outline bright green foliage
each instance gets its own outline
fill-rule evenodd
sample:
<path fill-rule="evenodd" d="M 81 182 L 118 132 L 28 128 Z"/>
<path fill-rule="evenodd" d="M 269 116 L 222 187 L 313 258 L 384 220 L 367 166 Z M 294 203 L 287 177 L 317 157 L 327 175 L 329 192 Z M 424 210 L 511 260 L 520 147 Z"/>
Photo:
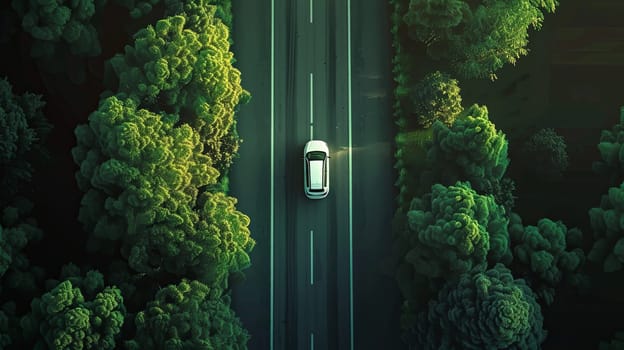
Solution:
<path fill-rule="evenodd" d="M 463 1 L 457 0 L 411 0 L 409 10 L 404 16 L 404 20 L 409 27 L 410 37 L 426 43 L 430 57 L 448 60 L 456 73 L 465 78 L 485 78 L 496 79 L 495 72 L 507 63 L 515 64 L 518 58 L 527 54 L 528 34 L 529 27 L 539 30 L 544 19 L 544 11 L 553 13 L 558 2 L 554 0 L 541 1 L 531 0 L 506 1 L 500 0 Z"/>
<path fill-rule="evenodd" d="M 408 227 L 402 234 L 408 250 L 404 257 L 404 261 L 412 266 L 415 272 L 431 278 L 440 278 L 447 279 L 478 267 L 484 270 L 488 263 L 509 262 L 511 257 L 507 227 L 508 221 L 501 206 L 497 205 L 492 197 L 477 194 L 468 183 L 459 182 L 454 185 L 446 187 L 439 184 L 432 185 L 430 196 L 414 199 L 407 214 Z"/>
<path fill-rule="evenodd" d="M 414 128 L 429 128 L 437 119 L 448 126 L 452 125 L 456 118 L 462 111 L 460 89 L 456 79 L 451 79 L 449 75 L 436 71 L 427 75 L 410 89 L 409 99 L 411 104 L 411 109 L 408 113 L 406 130 L 410 130 Z"/>
<path fill-rule="evenodd" d="M 523 145 L 521 154 L 526 164 L 526 169 L 536 177 L 536 178 L 549 181 L 555 181 L 561 179 L 563 172 L 568 168 L 568 159 L 567 146 L 563 137 L 559 135 L 551 128 L 545 128 L 538 131 L 529 138 Z"/>
<path fill-rule="evenodd" d="M 608 342 L 601 342 L 599 346 L 599 350 L 624 350 L 624 332 L 617 332 L 612 339 Z"/>
<path fill-rule="evenodd" d="M 624 182 L 618 187 L 613 187 L 609 188 L 608 193 L 602 196 L 600 206 L 589 209 L 590 223 L 593 231 L 594 243 L 587 257 L 591 262 L 602 264 L 604 272 L 610 272 L 621 270 L 624 266 Z"/>
<path fill-rule="evenodd" d="M 207 280 L 211 282 L 216 280 L 218 285 L 226 281 L 227 275 L 234 272 L 240 272 L 250 266 L 250 259 L 249 254 L 255 245 L 255 241 L 250 236 L 249 226 L 250 220 L 248 216 L 236 210 L 235 205 L 237 200 L 220 192 L 212 193 L 203 191 L 198 200 L 198 211 L 199 219 L 195 225 L 195 235 L 200 237 L 203 250 L 193 263 L 197 263 L 196 269 L 200 271 L 199 276 L 208 276 Z"/>
<path fill-rule="evenodd" d="M 34 342 L 33 348 L 70 349 L 115 349 L 115 338 L 120 332 L 125 318 L 125 309 L 120 291 L 115 287 L 107 287 L 97 293 L 92 300 L 85 300 L 80 288 L 74 286 L 70 280 L 64 280 L 39 298 L 33 299 L 31 303 L 31 311 L 20 320 L 24 335 L 24 339 Z M 96 278 L 87 276 L 87 280 Z M 99 274 L 97 271 L 91 274 Z"/>
<path fill-rule="evenodd" d="M 189 276 L 207 283 L 223 284 L 228 271 L 239 271 L 249 265 L 249 254 L 254 244 L 248 231 L 249 218 L 235 209 L 235 199 L 221 194 L 199 193 L 199 188 L 216 182 L 219 173 L 210 166 L 211 161 L 203 152 L 198 133 L 186 123 L 175 127 L 177 119 L 170 115 L 158 115 L 143 109 L 137 110 L 135 102 L 130 99 L 123 101 L 114 96 L 104 100 L 97 111 L 91 114 L 88 125 L 79 126 L 76 130 L 78 146 L 72 150 L 75 162 L 81 166 L 76 176 L 79 187 L 85 192 L 78 218 L 92 234 L 90 241 L 90 248 L 114 254 L 113 248 L 121 240 L 121 254 L 135 271 L 152 274 L 161 270 L 181 276 Z"/>
<path fill-rule="evenodd" d="M 598 148 L 602 159 L 596 162 L 591 166 L 596 173 L 609 175 L 611 185 L 615 186 L 620 184 L 624 179 L 624 105 L 620 109 L 620 119 L 619 123 L 615 124 L 611 130 L 602 130 L 602 131 Z"/>
<path fill-rule="evenodd" d="M 528 281 L 536 295 L 548 305 L 552 304 L 555 294 L 555 289 L 563 279 L 574 285 L 582 284 L 584 278 L 579 272 L 585 261 L 585 255 L 582 249 L 582 232 L 576 228 L 569 229 L 560 221 L 555 222 L 547 218 L 543 218 L 538 221 L 537 226 L 523 226 L 520 216 L 512 212 L 509 225 L 509 233 L 514 259 L 512 269 L 516 275 Z"/>
<path fill-rule="evenodd" d="M 116 94 L 122 99 L 129 97 L 139 102 L 139 106 L 158 113 L 172 113 L 180 116 L 181 122 L 185 122 L 198 131 L 206 153 L 212 158 L 217 169 L 222 172 L 230 166 L 237 152 L 239 140 L 227 147 L 223 147 L 223 139 L 232 132 L 235 108 L 239 103 L 247 100 L 250 94 L 242 89 L 240 72 L 232 66 L 233 54 L 229 49 L 229 30 L 220 20 L 214 18 L 215 6 L 208 6 L 199 16 L 181 15 L 166 18 L 158 21 L 155 26 L 149 26 L 135 34 L 134 45 L 125 47 L 125 53 L 114 56 L 109 62 L 109 77 L 118 82 L 109 84 L 110 91 L 104 95 Z"/>
<path fill-rule="evenodd" d="M 414 330 L 416 334 L 416 348 L 425 350 L 444 349 L 452 350 L 469 349 L 479 350 L 486 349 L 501 349 L 516 350 L 539 349 L 548 334 L 543 328 L 543 316 L 534 294 L 522 279 L 515 279 L 507 268 L 500 263 L 489 270 L 462 274 L 458 280 L 450 282 L 442 288 L 435 299 L 430 301 L 427 311 L 419 314 Z"/>
<path fill-rule="evenodd" d="M 126 342 L 125 346 L 128 350 L 151 349 L 155 350 L 166 349 L 204 349 L 208 350 L 229 349 L 245 349 L 249 336 L 230 307 L 230 300 L 228 296 L 221 296 L 220 289 L 213 289 L 197 281 L 189 281 L 185 279 L 177 285 L 170 285 L 158 291 L 154 300 L 148 303 L 144 311 L 140 311 L 135 317 L 136 335 L 134 339 Z"/>
<path fill-rule="evenodd" d="M 12 0 L 13 8 L 21 19 L 23 29 L 33 37 L 34 42 L 30 52 L 33 57 L 51 56 L 59 49 L 59 45 L 67 45 L 73 55 L 95 56 L 100 54 L 101 50 L 96 29 L 91 22 L 95 13 L 104 6 L 107 0 Z"/>
<path fill-rule="evenodd" d="M 13 289 L 20 293 L 33 293 L 37 288 L 36 283 L 41 274 L 40 269 L 33 269 L 23 251 L 30 242 L 41 240 L 43 234 L 34 219 L 29 217 L 32 206 L 31 202 L 23 198 L 18 198 L 2 210 L 0 220 L 0 282 L 0 291 L 6 291 L 6 289 Z"/>
<path fill-rule="evenodd" d="M 434 183 L 450 185 L 458 181 L 469 181 L 473 189 L 482 194 L 493 194 L 499 204 L 504 204 L 508 213 L 513 202 L 513 196 L 511 192 L 514 188 L 513 184 L 503 178 L 510 161 L 508 157 L 508 142 L 502 131 L 496 129 L 494 124 L 489 120 L 487 107 L 474 104 L 470 108 L 466 109 L 450 127 L 440 122 L 434 123 L 432 141 L 427 154 L 427 159 L 433 168 L 421 175 L 421 187 L 428 188 Z"/>
<path fill-rule="evenodd" d="M 89 116 L 89 125 L 79 125 L 75 131 L 78 143 L 72 151 L 74 161 L 81 167 L 76 176 L 79 188 L 86 192 L 78 218 L 93 235 L 94 240 L 114 240 L 124 236 L 137 239 L 136 233 L 143 231 L 148 225 L 170 223 L 179 225 L 190 220 L 189 206 L 193 205 L 198 193 L 197 188 L 215 182 L 218 175 L 209 158 L 201 153 L 202 147 L 197 133 L 186 124 L 174 128 L 176 118 L 171 115 L 158 115 L 143 109 L 138 109 L 132 100 L 119 100 L 115 96 L 102 100 L 98 109 Z"/>
<path fill-rule="evenodd" d="M 42 143 L 52 127 L 46 120 L 42 112 L 42 108 L 45 104 L 41 99 L 41 95 L 26 93 L 20 96 L 13 94 L 11 84 L 3 77 L 0 81 L 0 192 L 2 196 L 1 203 L 14 195 L 21 187 L 23 183 L 30 181 L 33 170 L 29 159 L 35 153 L 42 153 Z"/>

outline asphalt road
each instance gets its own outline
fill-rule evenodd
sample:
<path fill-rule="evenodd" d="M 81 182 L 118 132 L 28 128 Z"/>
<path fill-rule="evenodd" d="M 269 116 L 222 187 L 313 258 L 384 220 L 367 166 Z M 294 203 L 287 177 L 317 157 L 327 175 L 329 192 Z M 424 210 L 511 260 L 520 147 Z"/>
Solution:
<path fill-rule="evenodd" d="M 243 78 L 243 86 L 252 93 L 252 101 L 240 109 L 238 128 L 244 142 L 230 176 L 231 194 L 239 199 L 238 209 L 250 216 L 252 237 L 258 242 L 251 256 L 253 266 L 246 271 L 247 280 L 234 286 L 233 307 L 251 334 L 249 349 L 402 349 L 399 337 L 399 298 L 395 280 L 381 269 L 382 261 L 387 258 L 392 240 L 390 222 L 394 211 L 391 96 L 389 9 L 384 0 L 352 1 L 350 11 L 347 0 L 320 0 L 310 1 L 264 0 L 233 4 L 233 47 Z M 331 154 L 330 195 L 322 200 L 308 200 L 303 193 L 302 148 L 309 139 L 323 139 L 329 144 Z"/>

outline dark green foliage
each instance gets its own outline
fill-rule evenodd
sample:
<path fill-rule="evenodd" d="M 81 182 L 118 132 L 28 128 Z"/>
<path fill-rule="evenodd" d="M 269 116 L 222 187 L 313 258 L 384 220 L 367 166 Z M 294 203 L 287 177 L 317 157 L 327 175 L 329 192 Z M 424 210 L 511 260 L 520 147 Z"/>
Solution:
<path fill-rule="evenodd" d="M 406 118 L 406 125 L 401 127 L 405 130 L 411 130 L 415 128 L 429 128 L 437 119 L 448 126 L 452 125 L 456 118 L 462 110 L 460 90 L 457 80 L 453 79 L 447 74 L 437 71 L 429 74 L 411 88 L 407 97 L 411 104 L 411 109 L 406 113 L 410 114 Z"/>
<path fill-rule="evenodd" d="M 24 334 L 24 339 L 33 343 L 33 348 L 76 349 L 115 349 L 115 337 L 119 334 L 124 321 L 125 309 L 120 291 L 115 287 L 109 287 L 103 288 L 102 277 L 97 271 L 91 271 L 82 279 L 74 276 L 73 280 L 84 289 L 85 293 L 78 287 L 72 283 L 72 279 L 65 279 L 39 298 L 33 299 L 31 303 L 31 311 L 21 319 L 20 323 Z M 94 294 L 95 288 L 100 290 L 90 300 L 86 300 L 83 294 Z"/>
<path fill-rule="evenodd" d="M 135 34 L 134 46 L 126 46 L 125 54 L 118 54 L 109 61 L 109 74 L 117 84 L 109 83 L 109 90 L 104 95 L 116 94 L 122 99 L 131 98 L 137 101 L 140 107 L 159 113 L 172 113 L 180 116 L 181 122 L 185 122 L 198 131 L 206 153 L 210 155 L 214 162 L 229 167 L 238 149 L 238 141 L 228 148 L 222 148 L 223 139 L 232 132 L 235 108 L 248 94 L 241 86 L 240 72 L 232 66 L 233 53 L 229 49 L 229 29 L 219 20 L 214 17 L 215 6 L 208 6 L 197 22 L 188 22 L 187 15 L 174 16 L 159 20 L 155 26 L 149 26 Z M 219 153 L 230 149 L 234 150 L 230 153 Z M 226 168 L 218 168 L 222 173 Z"/>
<path fill-rule="evenodd" d="M 514 279 L 510 271 L 500 263 L 489 270 L 462 274 L 457 280 L 450 282 L 441 289 L 436 298 L 429 303 L 427 311 L 419 314 L 414 329 L 417 349 L 457 349 L 514 349 L 521 350 L 541 348 L 541 343 L 545 340 L 547 333 L 543 328 L 543 319 L 540 306 L 536 301 L 535 295 L 522 279 Z"/>
<path fill-rule="evenodd" d="M 570 285 L 581 286 L 587 278 L 579 272 L 585 261 L 585 255 L 582 249 L 582 232 L 576 228 L 569 229 L 560 221 L 553 221 L 547 218 L 540 219 L 536 226 L 523 226 L 520 216 L 512 212 L 509 225 L 509 233 L 514 259 L 512 269 L 516 275 L 526 280 L 538 297 L 547 305 L 552 304 L 555 294 L 555 289 L 563 280 L 567 281 Z"/>
<path fill-rule="evenodd" d="M 197 32 L 202 26 L 193 25 L 190 23 L 208 23 L 211 19 L 213 15 L 212 14 L 206 15 L 207 12 L 213 12 L 212 5 L 215 7 L 214 14 L 215 17 L 220 19 L 228 28 L 232 29 L 232 19 L 231 0 L 164 0 L 166 7 L 166 15 L 171 16 L 180 14 L 184 14 L 189 20 L 189 28 Z"/>
<path fill-rule="evenodd" d="M 620 109 L 620 119 L 619 123 L 615 124 L 611 130 L 602 130 L 598 147 L 602 159 L 593 163 L 592 168 L 597 173 L 607 175 L 609 178 L 611 185 L 616 186 L 620 184 L 624 179 L 624 147 L 622 147 L 624 144 L 624 105 Z"/>
<path fill-rule="evenodd" d="M 600 206 L 589 209 L 590 222 L 593 232 L 594 243 L 587 257 L 590 261 L 600 264 L 605 272 L 610 272 L 621 270 L 624 266 L 624 182 L 618 187 L 613 187 L 609 188 L 608 193 L 602 196 Z"/>
<path fill-rule="evenodd" d="M 105 5 L 106 0 L 44 1 L 26 0 L 28 1 L 12 0 L 12 6 L 22 21 L 22 28 L 32 36 L 34 40 L 32 51 L 34 57 L 44 56 L 53 54 L 56 46 L 61 42 L 67 44 L 73 54 L 94 56 L 101 52 L 96 30 L 90 22 L 96 11 Z"/>
<path fill-rule="evenodd" d="M 13 94 L 11 84 L 3 77 L 0 81 L 0 193 L 2 193 L 1 204 L 19 191 L 23 184 L 30 181 L 33 169 L 31 164 L 32 158 L 35 154 L 41 155 L 45 154 L 42 146 L 45 138 L 52 127 L 45 118 L 42 112 L 44 104 L 40 95 L 25 92 L 22 96 Z"/>
<path fill-rule="evenodd" d="M 17 338 L 21 330 L 19 328 L 19 318 L 15 314 L 15 310 L 16 306 L 15 302 L 10 302 L 4 303 L 0 309 L 0 349 L 6 349 L 13 345 L 17 342 Z"/>
<path fill-rule="evenodd" d="M 525 164 L 526 170 L 537 179 L 545 181 L 556 181 L 562 178 L 562 174 L 568 167 L 568 159 L 567 146 L 563 137 L 559 135 L 551 128 L 545 128 L 538 131 L 531 136 L 523 145 L 521 149 L 521 158 Z"/>
<path fill-rule="evenodd" d="M 35 220 L 29 216 L 33 204 L 23 198 L 17 198 L 13 203 L 2 210 L 0 220 L 0 280 L 2 284 L 0 287 L 0 291 L 4 293 L 8 289 L 16 290 L 21 293 L 31 293 L 35 291 L 38 278 L 40 274 L 39 269 L 31 270 L 30 264 L 28 258 L 23 254 L 23 250 L 30 242 L 41 240 L 43 235 Z"/>
<path fill-rule="evenodd" d="M 539 30 L 544 19 L 544 11 L 553 13 L 558 2 L 553 0 L 543 1 L 524 0 L 512 1 L 490 0 L 477 1 L 441 0 L 411 0 L 409 8 L 402 18 L 408 26 L 411 38 L 426 43 L 429 56 L 449 62 L 456 73 L 465 78 L 485 78 L 496 79 L 495 72 L 507 63 L 515 64 L 518 58 L 527 54 L 528 34 L 529 27 Z"/>
<path fill-rule="evenodd" d="M 245 349 L 249 336 L 230 307 L 230 300 L 228 296 L 221 296 L 221 289 L 213 289 L 197 281 L 189 281 L 185 279 L 177 285 L 170 285 L 158 291 L 154 300 L 148 303 L 145 309 L 136 315 L 135 322 L 137 330 L 135 338 L 126 342 L 125 346 L 128 350 L 151 349 L 155 350 L 164 349 Z"/>
<path fill-rule="evenodd" d="M 491 196 L 478 195 L 467 183 L 459 182 L 454 185 L 446 187 L 437 183 L 431 187 L 431 195 L 414 199 L 407 214 L 407 227 L 402 237 L 407 244 L 408 250 L 404 257 L 405 262 L 412 265 L 415 272 L 431 278 L 442 278 L 447 279 L 478 267 L 485 269 L 488 263 L 504 262 L 508 264 L 511 260 L 511 253 L 509 249 L 509 239 L 507 230 L 508 220 L 505 216 L 503 208 L 497 204 Z"/>
<path fill-rule="evenodd" d="M 131 18 L 136 19 L 140 18 L 151 12 L 154 6 L 158 4 L 161 0 L 114 0 L 112 1 L 128 9 Z"/>
<path fill-rule="evenodd" d="M 100 55 L 101 49 L 97 31 L 93 23 L 97 11 L 101 11 L 107 0 L 12 0 L 12 6 L 21 21 L 22 29 L 32 37 L 31 56 L 38 60 L 40 68 L 52 73 L 56 73 L 65 70 L 73 72 L 69 76 L 77 83 L 84 82 L 86 65 L 82 61 L 70 60 L 67 56 L 81 57 L 96 56 Z"/>
<path fill-rule="evenodd" d="M 514 184 L 509 180 L 504 180 L 503 177 L 510 162 L 508 156 L 508 142 L 504 134 L 489 120 L 487 108 L 475 104 L 463 111 L 461 115 L 450 127 L 440 122 L 436 122 L 433 126 L 433 133 L 431 143 L 428 148 L 427 159 L 432 169 L 422 172 L 419 193 L 424 193 L 424 189 L 428 189 L 434 183 L 450 185 L 458 181 L 469 181 L 472 187 L 479 194 L 493 194 L 499 204 L 504 204 L 508 211 L 513 205 L 513 194 Z"/>
<path fill-rule="evenodd" d="M 599 346 L 599 350 L 624 350 L 624 332 L 617 332 L 611 340 L 607 342 L 601 342 Z"/>

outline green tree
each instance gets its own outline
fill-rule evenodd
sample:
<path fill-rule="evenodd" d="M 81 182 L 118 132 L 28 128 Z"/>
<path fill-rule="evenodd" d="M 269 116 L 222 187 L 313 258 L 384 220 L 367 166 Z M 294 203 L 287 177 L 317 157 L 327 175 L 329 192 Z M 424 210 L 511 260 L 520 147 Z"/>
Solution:
<path fill-rule="evenodd" d="M 90 234 L 89 249 L 110 254 L 120 254 L 136 272 L 156 275 L 165 272 L 180 276 L 190 276 L 205 283 L 223 285 L 228 272 L 239 271 L 249 265 L 248 255 L 255 243 L 250 237 L 248 226 L 250 221 L 247 216 L 235 210 L 235 199 L 224 195 L 200 191 L 201 187 L 215 183 L 219 173 L 211 166 L 210 158 L 204 154 L 198 133 L 187 124 L 177 125 L 176 115 L 158 115 L 137 107 L 133 99 L 123 101 L 113 96 L 102 101 L 99 109 L 90 115 L 88 124 L 76 128 L 78 144 L 72 151 L 75 162 L 81 167 L 76 176 L 80 190 L 86 192 L 82 200 L 79 219 Z"/>
<path fill-rule="evenodd" d="M 22 317 L 20 323 L 26 340 L 33 342 L 33 349 L 43 349 L 47 348 L 60 349 L 115 349 L 116 342 L 115 338 L 119 335 L 125 316 L 125 309 L 120 291 L 115 287 L 104 287 L 97 282 L 102 280 L 102 276 L 95 270 L 85 276 L 86 281 L 79 283 L 86 289 L 96 286 L 101 288 L 91 300 L 86 300 L 80 288 L 76 286 L 69 280 L 64 280 L 39 298 L 33 299 L 31 303 L 31 311 L 26 315 Z"/>
<path fill-rule="evenodd" d="M 83 83 L 85 76 L 86 65 L 80 60 L 71 60 L 71 64 L 67 64 L 67 56 L 84 57 L 100 56 L 101 49 L 97 31 L 94 25 L 96 13 L 104 7 L 106 0 L 12 0 L 12 6 L 20 19 L 23 30 L 31 35 L 33 42 L 30 50 L 31 56 L 39 62 L 39 67 L 50 73 L 56 73 L 64 69 L 73 73 L 69 75 L 76 83 Z"/>
<path fill-rule="evenodd" d="M 448 187 L 438 184 L 432 186 L 430 195 L 414 199 L 407 214 L 407 227 L 403 233 L 403 238 L 406 244 L 405 262 L 410 264 L 416 272 L 431 278 L 442 278 L 447 279 L 478 267 L 485 269 L 488 264 L 499 262 L 509 263 L 511 259 L 507 227 L 508 221 L 504 214 L 504 209 L 495 202 L 492 197 L 477 194 L 468 183 L 459 182 Z"/>
<path fill-rule="evenodd" d="M 554 300 L 555 290 L 563 280 L 572 286 L 583 287 L 587 281 L 585 276 L 580 271 L 585 261 L 585 254 L 581 247 L 583 242 L 582 232 L 577 228 L 568 229 L 561 221 L 553 221 L 547 218 L 540 219 L 536 226 L 523 226 L 520 216 L 512 212 L 509 227 L 509 233 L 514 260 L 510 266 L 516 276 L 525 279 L 540 300 L 549 306 Z"/>
<path fill-rule="evenodd" d="M 439 41 L 445 40 L 451 36 L 453 29 L 462 23 L 470 19 L 471 13 L 469 6 L 465 1 L 459 0 L 410 0 L 408 11 L 404 14 L 403 19 L 408 26 L 409 30 L 409 36 L 413 39 L 423 42 L 429 46 Z"/>
<path fill-rule="evenodd" d="M 566 143 L 563 137 L 559 135 L 551 128 L 545 128 L 539 130 L 534 134 L 523 144 L 520 158 L 525 165 L 527 172 L 536 178 L 545 181 L 556 181 L 562 178 L 562 174 L 567 168 L 569 163 Z"/>
<path fill-rule="evenodd" d="M 458 181 L 468 181 L 478 194 L 492 194 L 498 203 L 504 205 L 506 212 L 510 213 L 514 200 L 513 192 L 514 186 L 512 181 L 503 177 L 510 162 L 508 155 L 508 142 L 504 133 L 496 128 L 494 124 L 489 120 L 487 107 L 474 104 L 462 112 L 455 122 L 450 127 L 440 122 L 434 123 L 432 139 L 427 151 L 427 160 L 430 168 L 421 172 L 420 188 L 416 193 L 424 193 L 432 184 L 437 183 L 445 185 L 451 185 Z"/>
<path fill-rule="evenodd" d="M 411 37 L 423 42 L 427 45 L 427 53 L 433 58 L 446 60 L 457 74 L 464 78 L 489 78 L 493 80 L 497 78 L 495 72 L 508 63 L 515 64 L 520 57 L 527 54 L 528 28 L 540 29 L 544 18 L 543 11 L 554 12 L 558 2 L 554 0 L 539 1 L 533 0 L 504 1 L 500 0 L 463 1 L 455 0 L 411 0 L 409 10 L 403 17 L 409 27 Z"/>
<path fill-rule="evenodd" d="M 420 81 L 411 88 L 408 97 L 411 108 L 408 113 L 406 125 L 402 125 L 403 129 L 411 130 L 415 128 L 429 128 L 437 119 L 448 126 L 452 125 L 456 118 L 462 111 L 460 90 L 457 80 L 453 79 L 447 74 L 436 71 L 427 75 Z"/>
<path fill-rule="evenodd" d="M 154 300 L 148 303 L 145 309 L 139 312 L 135 317 L 136 333 L 135 337 L 125 343 L 125 348 L 129 350 L 150 349 L 158 350 L 171 349 L 245 349 L 249 336 L 234 312 L 230 307 L 230 300 L 229 296 L 222 296 L 221 289 L 213 289 L 197 281 L 189 281 L 185 279 L 176 285 L 169 285 L 157 292 Z"/>
<path fill-rule="evenodd" d="M 42 278 L 42 272 L 40 268 L 32 268 L 28 258 L 23 251 L 30 242 L 42 240 L 43 234 L 33 217 L 29 217 L 32 206 L 31 202 L 23 198 L 17 198 L 11 205 L 4 208 L 0 220 L 0 281 L 2 281 L 2 285 L 0 285 L 0 292 L 5 293 L 9 290 L 15 290 L 19 293 L 31 294 L 37 290 L 37 282 Z"/>
<path fill-rule="evenodd" d="M 413 328 L 417 349 L 518 349 L 540 349 L 548 333 L 543 329 L 543 319 L 540 306 L 536 301 L 535 295 L 522 279 L 514 279 L 510 271 L 503 264 L 498 264 L 491 269 L 461 274 L 458 280 L 451 281 L 440 290 L 436 298 L 429 303 L 427 311 L 420 313 Z"/>
<path fill-rule="evenodd" d="M 600 206 L 589 209 L 590 222 L 593 233 L 594 243 L 587 257 L 590 261 L 600 264 L 605 272 L 611 272 L 621 270 L 624 266 L 624 232 L 622 229 L 622 222 L 624 222 L 624 182 L 618 187 L 613 187 L 609 188 L 607 193 L 601 197 Z"/>
<path fill-rule="evenodd" d="M 43 144 L 52 127 L 48 122 L 43 114 L 42 110 L 45 104 L 42 100 L 40 95 L 29 93 L 18 95 L 14 94 L 11 85 L 6 78 L 1 78 L 0 83 L 0 193 L 2 193 L 0 204 L 10 199 L 22 188 L 25 183 L 30 182 L 33 170 L 32 165 L 35 156 L 43 156 L 47 154 L 44 149 Z"/>
<path fill-rule="evenodd" d="M 435 291 L 447 281 L 455 278 L 459 275 L 474 270 L 484 270 L 498 262 L 510 263 L 512 258 L 507 228 L 508 222 L 502 207 L 496 204 L 492 197 L 477 194 L 468 183 L 459 182 L 454 185 L 446 187 L 439 184 L 432 185 L 431 193 L 421 198 L 414 198 L 408 211 L 406 227 L 400 230 L 396 244 L 400 258 L 397 269 L 397 282 L 405 300 L 401 318 L 407 320 L 412 320 L 423 305 L 430 293 Z"/>
<path fill-rule="evenodd" d="M 624 109 L 623 105 L 620 109 L 620 119 L 618 123 L 613 126 L 611 130 L 602 130 L 598 145 L 598 149 L 601 155 L 601 159 L 593 163 L 592 167 L 595 172 L 609 177 L 609 181 L 612 186 L 616 186 L 624 181 Z"/>
<path fill-rule="evenodd" d="M 108 62 L 107 85 L 109 89 L 103 96 L 115 95 L 121 99 L 130 98 L 136 101 L 140 107 L 159 113 L 175 114 L 180 117 L 180 123 L 187 123 L 198 132 L 206 154 L 212 158 L 220 173 L 224 172 L 231 164 L 238 150 L 238 140 L 232 145 L 232 140 L 228 140 L 228 145 L 224 146 L 223 141 L 233 132 L 235 107 L 241 102 L 245 102 L 249 97 L 249 93 L 242 89 L 240 71 L 232 66 L 233 54 L 229 48 L 229 29 L 214 16 L 217 7 L 209 6 L 204 11 L 192 15 L 185 13 L 160 20 L 153 26 L 149 26 L 134 35 L 134 45 L 126 46 L 124 54 L 117 54 Z"/>

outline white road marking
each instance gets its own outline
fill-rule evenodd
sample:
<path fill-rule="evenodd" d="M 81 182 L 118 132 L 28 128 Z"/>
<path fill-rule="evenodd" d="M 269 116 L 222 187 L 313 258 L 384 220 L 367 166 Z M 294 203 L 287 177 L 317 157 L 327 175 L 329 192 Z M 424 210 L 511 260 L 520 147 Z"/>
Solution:
<path fill-rule="evenodd" d="M 314 234 L 313 230 L 310 230 L 310 285 L 313 285 L 314 283 L 314 262 L 313 255 L 314 257 L 313 249 L 314 245 L 313 234 Z"/>
<path fill-rule="evenodd" d="M 274 165 L 275 157 L 274 153 L 275 147 L 274 143 L 275 139 L 274 127 L 275 127 L 274 119 L 275 109 L 274 107 L 275 81 L 275 11 L 274 0 L 271 0 L 271 80 L 270 85 L 271 95 L 270 100 L 271 136 L 271 165 L 270 176 L 271 180 L 270 187 L 270 331 L 270 350 L 274 350 L 274 197 L 275 185 L 274 181 L 275 177 L 275 172 Z"/>
<path fill-rule="evenodd" d="M 310 85 L 310 139 L 313 140 L 313 106 L 314 102 L 313 97 L 313 73 L 310 73 L 310 77 L 309 81 Z"/>
<path fill-rule="evenodd" d="M 348 172 L 349 182 L 348 186 L 349 198 L 349 283 L 350 319 L 350 349 L 354 350 L 354 331 L 353 290 L 353 240 L 352 197 L 352 106 L 351 71 L 351 21 L 350 10 L 351 4 L 350 0 L 347 0 L 347 18 L 348 60 L 348 114 L 348 147 L 349 153 Z"/>

